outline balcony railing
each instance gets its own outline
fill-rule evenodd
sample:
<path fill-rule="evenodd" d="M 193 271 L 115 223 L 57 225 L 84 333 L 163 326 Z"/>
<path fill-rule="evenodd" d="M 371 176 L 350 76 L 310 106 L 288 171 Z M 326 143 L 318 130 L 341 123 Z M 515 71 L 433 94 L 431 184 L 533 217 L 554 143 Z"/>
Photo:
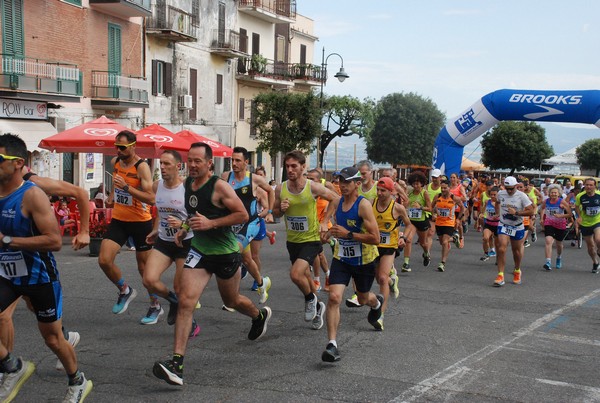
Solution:
<path fill-rule="evenodd" d="M 6 54 L 0 54 L 0 88 L 7 88 L 13 90 L 28 91 L 42 93 L 47 93 L 72 96 L 82 96 L 82 73 L 76 65 L 68 63 L 48 61 L 38 59 Z"/>
<path fill-rule="evenodd" d="M 90 7 L 97 9 L 102 12 L 107 14 L 120 16 L 128 18 L 133 17 L 145 17 L 150 15 L 151 11 L 151 0 L 89 0 Z"/>
<path fill-rule="evenodd" d="M 269 61 L 265 59 L 262 61 L 258 60 L 254 57 L 250 58 L 242 58 L 238 59 L 238 74 L 253 77 L 264 77 L 270 79 L 288 81 L 292 82 L 294 80 L 293 65 L 288 63 Z"/>
<path fill-rule="evenodd" d="M 93 94 L 92 98 L 96 98 L 108 100 L 143 103 L 148 104 L 148 83 L 145 78 L 128 76 L 122 76 L 110 71 L 94 71 L 92 73 L 92 88 Z"/>
<path fill-rule="evenodd" d="M 259 14 L 263 14 L 266 19 L 269 14 L 277 18 L 281 18 L 285 20 L 296 20 L 296 0 L 239 0 L 239 10 L 251 10 L 255 11 Z"/>
<path fill-rule="evenodd" d="M 147 18 L 146 23 L 147 34 L 157 35 L 167 39 L 173 39 L 174 41 L 187 40 L 195 40 L 198 21 L 192 14 L 175 7 L 171 5 L 171 1 L 167 0 L 157 0 L 152 10 L 152 16 Z"/>
<path fill-rule="evenodd" d="M 240 35 L 238 32 L 231 30 L 220 30 L 216 29 L 212 31 L 211 52 L 222 55 L 226 57 L 247 56 L 248 54 L 240 50 Z"/>
<path fill-rule="evenodd" d="M 293 64 L 292 67 L 292 72 L 294 79 L 299 80 L 316 82 L 320 83 L 324 79 L 326 79 L 325 75 L 322 70 L 320 66 L 315 65 L 311 64 Z"/>

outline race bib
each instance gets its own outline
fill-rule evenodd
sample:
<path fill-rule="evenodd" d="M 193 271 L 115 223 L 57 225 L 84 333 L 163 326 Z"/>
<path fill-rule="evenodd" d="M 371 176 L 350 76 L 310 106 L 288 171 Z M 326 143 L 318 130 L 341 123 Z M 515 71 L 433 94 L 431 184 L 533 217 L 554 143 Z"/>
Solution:
<path fill-rule="evenodd" d="M 286 216 L 287 224 L 287 229 L 291 231 L 300 232 L 307 232 L 309 228 L 308 221 L 308 216 Z"/>
<path fill-rule="evenodd" d="M 338 239 L 338 256 L 341 258 L 353 258 L 362 256 L 361 243 L 357 241 L 349 240 Z"/>
<path fill-rule="evenodd" d="M 560 209 L 552 208 L 550 209 L 548 209 L 548 213 L 550 216 L 554 216 L 558 214 L 561 214 Z"/>
<path fill-rule="evenodd" d="M 170 240 L 174 240 L 175 238 L 176 233 L 178 232 L 179 228 L 172 227 L 167 224 L 164 228 L 164 232 L 166 237 Z"/>
<path fill-rule="evenodd" d="M 420 219 L 422 216 L 423 211 L 419 208 L 409 208 L 408 214 L 410 219 Z"/>
<path fill-rule="evenodd" d="M 486 212 L 488 216 L 495 216 L 495 209 L 486 209 Z"/>
<path fill-rule="evenodd" d="M 517 229 L 517 227 L 508 225 L 502 225 L 500 231 L 501 233 L 509 236 L 513 236 L 516 235 Z"/>
<path fill-rule="evenodd" d="M 599 214 L 600 212 L 600 208 L 599 206 L 595 206 L 593 207 L 586 207 L 586 215 L 590 216 L 594 216 Z"/>
<path fill-rule="evenodd" d="M 439 217 L 450 217 L 450 209 L 444 208 L 437 208 L 437 212 Z"/>
<path fill-rule="evenodd" d="M 115 192 L 114 197 L 115 195 L 115 203 L 127 206 L 132 206 L 133 204 L 133 199 L 130 193 L 125 191 L 124 190 L 119 188 L 115 188 L 114 190 Z"/>
<path fill-rule="evenodd" d="M 391 240 L 391 234 L 388 232 L 384 232 L 380 231 L 380 244 L 383 245 L 389 245 Z"/>
<path fill-rule="evenodd" d="M 185 262 L 185 266 L 192 268 L 195 268 L 196 266 L 202 258 L 202 255 L 193 249 L 190 249 Z"/>
<path fill-rule="evenodd" d="M 24 259 L 23 255 L 21 251 L 17 251 L 15 252 L 4 252 L 0 253 L 0 276 L 8 279 L 25 276 L 28 274 L 27 266 Z"/>

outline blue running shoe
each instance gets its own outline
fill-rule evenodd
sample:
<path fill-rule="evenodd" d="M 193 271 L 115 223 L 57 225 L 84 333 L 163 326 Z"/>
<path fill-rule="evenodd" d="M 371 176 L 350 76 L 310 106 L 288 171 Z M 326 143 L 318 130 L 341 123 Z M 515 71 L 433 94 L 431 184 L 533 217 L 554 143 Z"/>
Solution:
<path fill-rule="evenodd" d="M 258 289 L 258 284 L 256 280 L 255 279 L 251 288 L 251 291 L 257 291 Z"/>
<path fill-rule="evenodd" d="M 562 259 L 559 257 L 557 257 L 556 260 L 556 269 L 561 269 L 562 267 Z"/>
<path fill-rule="evenodd" d="M 129 291 L 127 294 L 123 294 L 119 293 L 119 296 L 116 304 L 113 306 L 112 311 L 115 314 L 122 314 L 127 310 L 128 306 L 131 302 L 137 295 L 137 291 L 131 287 L 129 287 Z"/>
<path fill-rule="evenodd" d="M 142 318 L 140 322 L 141 324 L 146 325 L 156 324 L 160 316 L 164 314 L 164 311 L 160 305 L 156 306 L 158 307 L 152 306 L 150 306 L 148 311 L 145 317 Z"/>

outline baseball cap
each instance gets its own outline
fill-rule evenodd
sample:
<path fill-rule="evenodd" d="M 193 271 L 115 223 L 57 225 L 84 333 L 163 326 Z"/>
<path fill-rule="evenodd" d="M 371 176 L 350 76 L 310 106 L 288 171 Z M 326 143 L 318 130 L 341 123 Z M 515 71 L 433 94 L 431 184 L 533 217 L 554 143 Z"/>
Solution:
<path fill-rule="evenodd" d="M 359 180 L 362 178 L 358 169 L 354 167 L 346 167 L 341 170 L 338 175 L 340 178 L 346 181 L 353 180 Z"/>
<path fill-rule="evenodd" d="M 377 185 L 377 186 L 385 189 L 392 192 L 395 189 L 394 182 L 391 178 L 387 177 L 383 177 L 378 180 Z"/>
<path fill-rule="evenodd" d="M 440 177 L 441 175 L 441 170 L 439 169 L 433 169 L 431 172 L 431 176 L 434 177 Z"/>
<path fill-rule="evenodd" d="M 517 185 L 517 181 L 515 177 L 511 176 L 509 176 L 504 179 L 504 185 L 506 186 L 513 187 Z"/>

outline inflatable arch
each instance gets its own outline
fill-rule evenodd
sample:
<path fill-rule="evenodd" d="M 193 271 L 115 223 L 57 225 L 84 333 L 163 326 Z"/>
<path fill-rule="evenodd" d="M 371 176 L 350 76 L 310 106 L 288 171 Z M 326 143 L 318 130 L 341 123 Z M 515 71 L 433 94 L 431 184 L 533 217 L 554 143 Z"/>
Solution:
<path fill-rule="evenodd" d="M 515 90 L 504 89 L 495 91 L 484 96 L 458 116 L 450 120 L 437 136 L 434 147 L 432 166 L 447 174 L 460 172 L 464 146 L 468 144 L 494 126 L 500 121 L 507 120 L 585 123 L 594 124 L 600 128 L 600 90 L 561 91 Z"/>

